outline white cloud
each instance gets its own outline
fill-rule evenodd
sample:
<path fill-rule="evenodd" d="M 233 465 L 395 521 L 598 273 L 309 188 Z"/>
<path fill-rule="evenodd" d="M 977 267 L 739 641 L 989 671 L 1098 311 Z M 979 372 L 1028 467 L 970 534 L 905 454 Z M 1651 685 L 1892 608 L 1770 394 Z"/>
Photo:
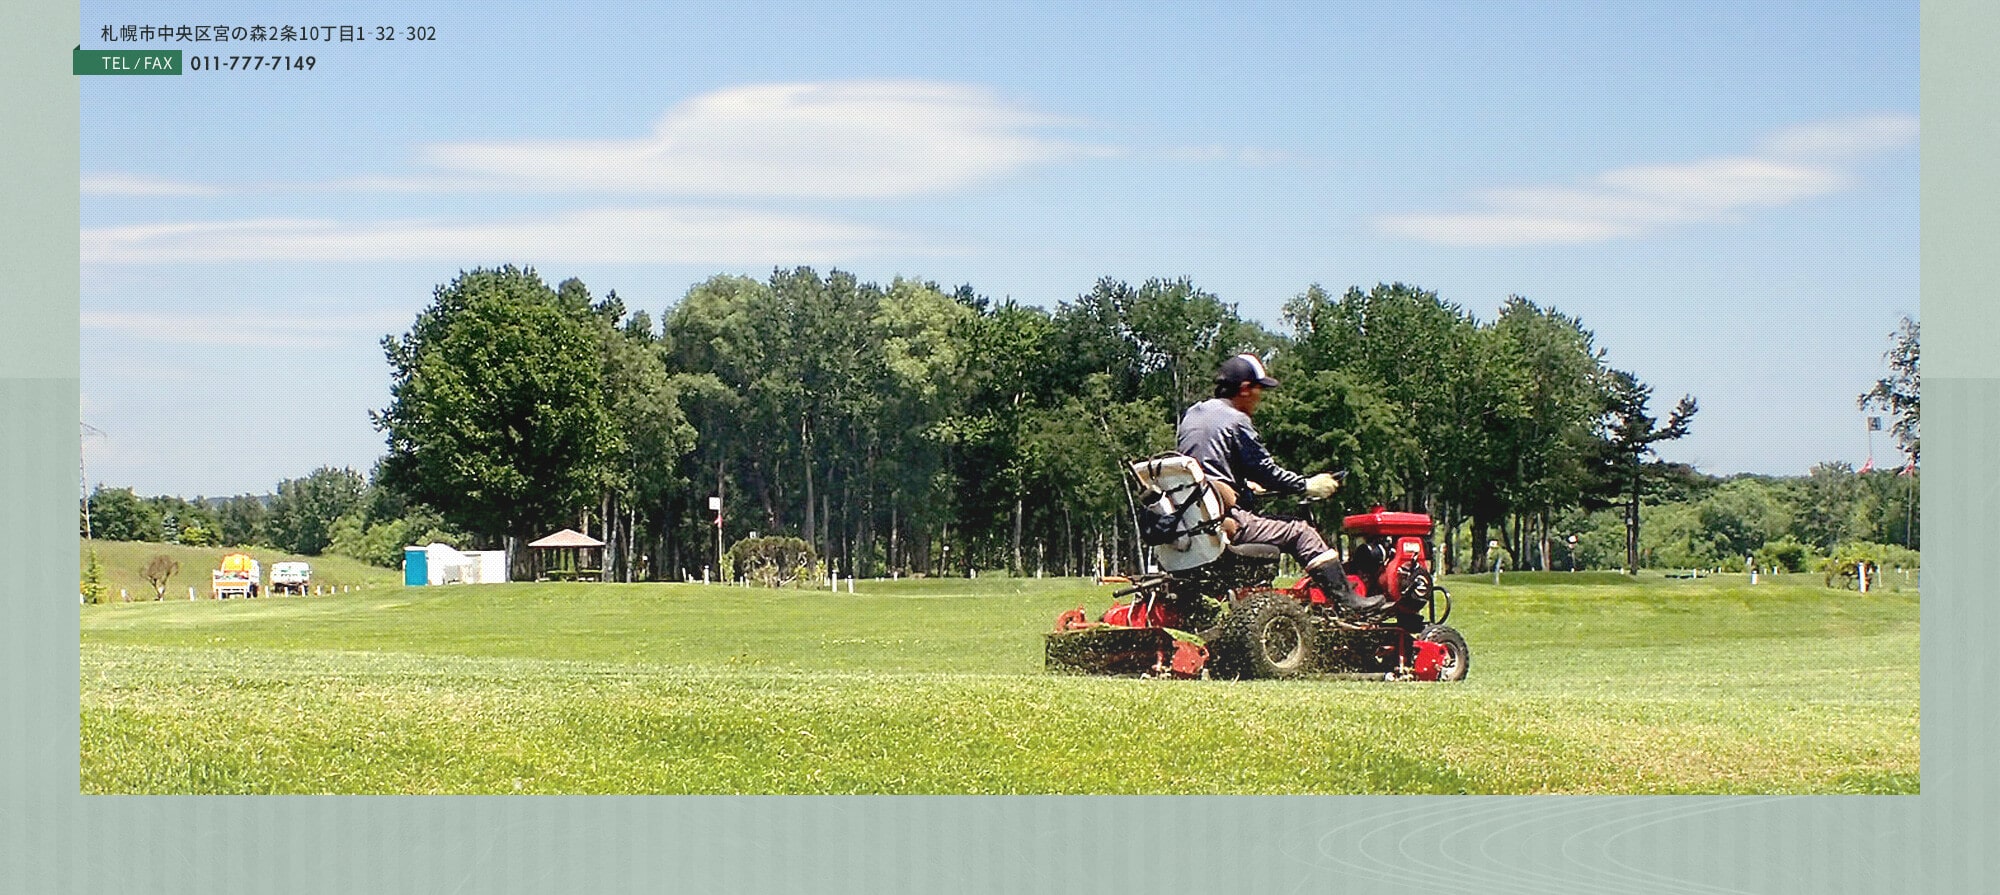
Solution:
<path fill-rule="evenodd" d="M 742 85 L 697 96 L 668 109 L 644 136 L 625 139 L 531 140 L 428 144 L 417 151 L 429 170 L 306 181 L 274 180 L 240 186 L 257 191 L 337 190 L 400 193 L 508 192 L 565 192 L 822 199 L 897 198 L 950 192 L 1044 163 L 1116 155 L 1117 150 L 1044 136 L 1051 129 L 1076 125 L 1075 120 L 1022 108 L 978 86 L 943 82 L 875 81 Z M 105 173 L 84 176 L 85 194 L 141 196 L 215 195 L 225 191 L 216 186 L 134 174 Z"/>
<path fill-rule="evenodd" d="M 1839 171 L 1749 157 L 1709 159 L 1685 164 L 1634 167 L 1607 172 L 1594 179 L 1603 187 L 1620 195 L 1654 203 L 1671 211 L 1726 210 L 1744 206 L 1779 205 L 1834 192 L 1847 186 L 1848 178 Z"/>
<path fill-rule="evenodd" d="M 1843 119 L 1785 129 L 1771 136 L 1762 144 L 1765 151 L 1774 155 L 1848 158 L 1905 148 L 1915 144 L 1919 129 L 1918 118 L 1912 115 L 1884 114 Z"/>
<path fill-rule="evenodd" d="M 1601 172 L 1575 185 L 1519 187 L 1489 190 L 1476 195 L 1478 210 L 1386 215 L 1375 222 L 1385 232 L 1436 244 L 1482 246 L 1600 242 L 1643 234 L 1668 225 L 1721 220 L 1747 208 L 1779 206 L 1835 193 L 1852 186 L 1855 176 L 1843 167 L 1869 155 L 1903 148 L 1914 142 L 1916 123 L 1913 117 L 1886 115 L 1841 120 L 1783 130 L 1765 140 L 1760 154 L 1707 158 L 1684 163 L 1635 166 Z"/>
<path fill-rule="evenodd" d="M 641 191 L 692 195 L 827 198 L 889 198 L 949 192 L 1043 162 L 1106 154 L 1106 150 L 1038 136 L 1038 130 L 1065 123 L 1062 119 L 1011 106 L 985 90 L 967 85 L 909 81 L 745 85 L 699 96 L 670 109 L 645 137 L 620 140 L 569 140 L 439 144 L 425 148 L 424 157 L 446 172 L 494 178 L 512 186 L 548 190 Z"/>
<path fill-rule="evenodd" d="M 818 218 L 729 209 L 684 207 L 591 208 L 538 218 L 497 222 L 414 220 L 345 223 L 331 220 L 280 218 L 111 226 L 83 230 L 80 256 L 84 264 L 276 261 L 440 261 L 465 265 L 500 259 L 518 263 L 695 263 L 722 264 L 827 263 L 909 247 L 904 237 L 869 227 Z"/>

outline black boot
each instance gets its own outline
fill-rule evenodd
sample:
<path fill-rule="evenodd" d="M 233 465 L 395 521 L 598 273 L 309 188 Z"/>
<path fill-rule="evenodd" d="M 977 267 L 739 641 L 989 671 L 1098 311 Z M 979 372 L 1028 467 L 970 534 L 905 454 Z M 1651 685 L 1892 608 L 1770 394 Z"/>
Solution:
<path fill-rule="evenodd" d="M 1366 596 L 1354 592 L 1339 560 L 1329 560 L 1308 570 L 1323 591 L 1333 596 L 1342 610 L 1349 614 L 1365 617 L 1375 616 L 1387 608 L 1389 601 L 1386 595 Z"/>

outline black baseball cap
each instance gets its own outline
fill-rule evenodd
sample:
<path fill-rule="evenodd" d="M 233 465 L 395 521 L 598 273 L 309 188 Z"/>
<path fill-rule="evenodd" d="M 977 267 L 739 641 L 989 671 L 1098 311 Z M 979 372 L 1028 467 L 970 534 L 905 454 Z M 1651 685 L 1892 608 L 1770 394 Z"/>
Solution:
<path fill-rule="evenodd" d="M 1241 383 L 1254 382 L 1266 388 L 1276 388 L 1280 383 L 1270 376 L 1261 360 L 1253 354 L 1245 353 L 1231 357 L 1222 363 L 1215 376 L 1217 383 Z"/>

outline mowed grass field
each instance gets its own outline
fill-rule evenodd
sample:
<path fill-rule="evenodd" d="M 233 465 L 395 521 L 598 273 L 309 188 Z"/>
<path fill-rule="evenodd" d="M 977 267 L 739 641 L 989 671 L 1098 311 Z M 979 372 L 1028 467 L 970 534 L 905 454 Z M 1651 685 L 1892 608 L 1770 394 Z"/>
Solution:
<path fill-rule="evenodd" d="M 1105 609 L 1112 589 L 1077 580 L 949 580 L 858 583 L 857 594 L 676 585 L 515 584 L 420 588 L 378 585 L 336 596 L 82 606 L 82 789 L 94 793 L 1913 793 L 1919 788 L 1918 601 L 1914 588 L 1867 595 L 1828 589 L 1806 574 L 1751 586 L 1739 576 L 1695 580 L 1556 573 L 1448 580 L 1472 654 L 1470 679 L 1450 684 L 1316 680 L 1236 682 L 1084 678 L 1044 672 L 1042 635 L 1063 608 Z"/>

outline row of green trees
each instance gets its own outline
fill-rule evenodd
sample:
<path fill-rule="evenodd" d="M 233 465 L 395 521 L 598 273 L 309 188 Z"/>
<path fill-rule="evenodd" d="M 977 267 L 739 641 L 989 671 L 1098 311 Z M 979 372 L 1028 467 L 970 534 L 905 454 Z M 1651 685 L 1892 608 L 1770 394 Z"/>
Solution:
<path fill-rule="evenodd" d="M 1807 475 L 1787 477 L 1746 475 L 1718 478 L 1673 468 L 1663 475 L 1642 509 L 1641 567 L 1736 570 L 1750 564 L 1767 570 L 1810 571 L 1844 551 L 1874 549 L 1878 564 L 1916 566 L 1914 549 L 1920 545 L 1921 477 L 1914 469 L 1859 472 L 1844 462 L 1818 464 Z M 350 470 L 321 469 L 302 479 L 280 483 L 277 494 L 216 500 L 134 496 L 130 489 L 98 489 L 90 503 L 97 513 L 95 536 L 109 540 L 142 540 L 200 546 L 264 546 L 310 555 L 318 552 L 283 532 L 327 531 L 324 550 L 392 568 L 401 560 L 404 545 L 437 541 L 464 545 L 473 539 L 450 528 L 435 511 L 398 500 L 389 490 L 367 483 L 355 502 L 298 500 L 298 494 L 347 494 L 361 478 Z M 1544 553 L 1537 542 L 1501 541 L 1508 568 L 1618 569 L 1625 560 L 1626 534 L 1623 507 L 1589 512 L 1576 508 L 1554 518 L 1555 543 Z M 802 559 L 773 565 L 782 570 L 814 564 L 810 546 L 798 538 L 763 537 L 730 543 L 728 568 L 745 569 L 754 564 L 742 551 L 790 550 Z M 1470 523 L 1461 523 L 1453 537 L 1470 540 Z M 317 516 L 271 525 L 272 516 Z M 179 525 L 162 524 L 169 516 L 180 519 Z M 231 532 L 218 539 L 208 532 Z"/>
<path fill-rule="evenodd" d="M 279 487 L 260 535 L 221 505 L 214 523 L 223 541 L 259 537 L 300 553 L 330 549 L 393 565 L 401 545 L 426 536 L 481 547 L 513 546 L 561 527 L 577 527 L 609 542 L 605 566 L 619 579 L 698 577 L 722 547 L 753 534 L 795 536 L 839 575 L 998 569 L 1066 574 L 1132 569 L 1141 562 L 1127 462 L 1172 449 L 1174 419 L 1210 391 L 1212 371 L 1231 353 L 1264 355 L 1285 385 L 1269 395 L 1257 423 L 1282 461 L 1300 470 L 1349 469 L 1340 507 L 1377 503 L 1429 512 L 1444 522 L 1446 563 L 1457 571 L 1486 569 L 1489 541 L 1540 566 L 1560 563 L 1567 537 L 1615 518 L 1622 550 L 1591 558 L 1598 567 L 1665 561 L 1647 526 L 1685 532 L 1656 506 L 1730 499 L 1743 489 L 1652 458 L 1654 445 L 1687 434 L 1698 409 L 1691 396 L 1656 416 L 1650 388 L 1631 372 L 1613 369 L 1579 320 L 1515 296 L 1486 321 L 1424 289 L 1397 283 L 1335 294 L 1313 285 L 1285 306 L 1283 334 L 1268 330 L 1184 278 L 1131 284 L 1107 278 L 1050 310 L 907 279 L 871 284 L 842 271 L 777 270 L 766 280 L 720 275 L 696 285 L 658 321 L 572 279 L 550 287 L 532 269 L 475 269 L 440 287 L 408 332 L 383 342 L 392 375 L 392 403 L 372 417 L 389 444 L 370 481 L 349 470 L 325 470 Z M 1785 536 L 1818 545 L 1827 526 L 1796 522 L 1821 510 L 1790 509 Z M 1704 536 L 1718 557 L 1742 546 L 1735 535 Z M 1303 507 L 1331 530 L 1337 510 Z"/>
<path fill-rule="evenodd" d="M 1854 545 L 1878 545 L 1914 551 L 1920 547 L 1921 490 L 1919 473 L 1890 470 L 1859 472 L 1843 462 L 1816 465 L 1808 475 L 1791 477 L 1741 476 L 1719 479 L 1703 476 L 1682 477 L 1658 503 L 1645 506 L 1641 561 L 1646 567 L 1691 569 L 1756 567 L 1804 572 L 1817 568 L 1816 561 Z M 1559 518 L 1556 529 L 1564 534 L 1548 563 L 1553 567 L 1609 568 L 1619 565 L 1623 550 L 1623 524 L 1617 513 L 1574 513 Z M 1900 551 L 1877 551 L 1905 566 L 1917 564 Z M 1567 535 L 1578 537 L 1573 552 L 1568 548 Z M 1531 565 L 1541 558 L 1520 554 Z"/>
<path fill-rule="evenodd" d="M 391 405 L 374 418 L 390 441 L 379 480 L 479 538 L 517 543 L 564 524 L 593 529 L 610 541 L 608 564 L 621 577 L 676 577 L 715 561 L 717 524 L 726 543 L 753 531 L 796 534 L 844 575 L 982 567 L 1067 573 L 1134 568 L 1141 560 L 1126 462 L 1171 449 L 1177 414 L 1209 393 L 1211 372 L 1233 352 L 1264 354 L 1288 385 L 1275 393 L 1262 422 L 1279 454 L 1301 468 L 1349 468 L 1351 499 L 1423 509 L 1471 532 L 1468 558 L 1448 544 L 1448 562 L 1482 569 L 1489 529 L 1546 552 L 1554 517 L 1574 508 L 1626 507 L 1630 562 L 1638 561 L 1639 506 L 1658 473 L 1651 446 L 1686 433 L 1697 406 L 1687 397 L 1662 421 L 1649 411 L 1650 389 L 1631 373 L 1610 369 L 1578 320 L 1514 297 L 1487 323 L 1431 292 L 1399 283 L 1334 295 L 1314 285 L 1286 307 L 1287 334 L 1272 333 L 1185 279 L 1130 284 L 1107 278 L 1052 311 L 901 278 L 882 287 L 839 271 L 777 270 L 766 280 L 720 275 L 695 286 L 659 323 L 572 279 L 550 288 L 530 269 L 474 270 L 441 287 L 409 332 L 384 344 L 394 377 Z"/>
<path fill-rule="evenodd" d="M 455 544 L 470 543 L 470 537 L 449 527 L 438 513 L 372 483 L 352 469 L 323 467 L 303 477 L 281 481 L 271 494 L 189 499 L 170 495 L 140 497 L 130 488 L 98 487 L 86 498 L 78 532 L 100 539 L 175 543 L 189 546 L 268 547 L 300 555 L 340 554 L 387 567 L 396 567 L 407 544 L 441 541 Z"/>
<path fill-rule="evenodd" d="M 242 495 L 218 499 L 165 496 L 139 497 L 132 489 L 98 486 L 88 498 L 79 529 L 102 539 L 180 543 L 192 546 L 267 545 L 306 555 L 322 553 L 330 544 L 329 527 L 343 514 L 360 506 L 368 485 L 363 477 L 350 469 L 321 469 L 306 477 L 280 482 L 273 495 Z"/>

